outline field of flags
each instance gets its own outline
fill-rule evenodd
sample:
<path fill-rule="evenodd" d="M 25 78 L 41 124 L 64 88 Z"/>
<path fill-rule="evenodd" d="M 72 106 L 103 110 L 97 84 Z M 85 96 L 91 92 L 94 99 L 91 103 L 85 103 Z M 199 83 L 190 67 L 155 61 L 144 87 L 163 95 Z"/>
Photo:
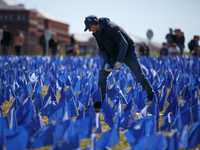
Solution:
<path fill-rule="evenodd" d="M 151 103 L 147 98 L 145 90 L 138 81 L 126 65 L 122 64 L 121 70 L 115 70 L 107 77 L 107 91 L 102 105 L 99 112 L 95 110 L 93 104 L 102 101 L 101 92 L 97 85 L 98 81 L 98 74 L 103 62 L 101 57 L 88 57 L 83 56 L 77 57 L 47 57 L 37 56 L 33 57 L 25 56 L 2 56 L 0 59 L 0 149 L 33 149 L 48 146 L 55 150 L 69 149 L 102 150 L 109 148 L 115 148 L 116 144 L 120 142 L 120 132 L 122 131 L 129 145 L 126 149 L 143 150 L 149 149 L 175 150 L 182 148 L 188 149 L 196 147 L 200 142 L 200 98 L 199 94 L 200 88 L 200 59 L 196 57 L 140 57 L 140 61 L 144 72 L 154 88 L 156 95 Z M 104 116 L 104 121 L 110 128 L 103 132 L 101 123 L 102 119 L 100 113 Z M 90 138 L 90 144 L 86 147 L 82 148 L 79 141 Z M 3 112 L 7 101 L 13 101 L 12 105 L 7 112 Z M 42 118 L 45 115 L 48 119 L 49 124 L 44 124 Z M 43 85 L 48 87 L 47 94 L 42 89 Z M 58 100 L 57 96 L 58 92 L 60 96 Z"/>

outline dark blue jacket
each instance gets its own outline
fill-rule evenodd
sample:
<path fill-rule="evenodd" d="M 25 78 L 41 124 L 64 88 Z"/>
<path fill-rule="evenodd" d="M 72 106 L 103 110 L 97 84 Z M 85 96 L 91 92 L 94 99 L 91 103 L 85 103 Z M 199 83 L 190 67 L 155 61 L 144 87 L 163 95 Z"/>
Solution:
<path fill-rule="evenodd" d="M 100 30 L 92 35 L 95 37 L 101 52 L 102 52 L 102 56 L 105 63 L 113 63 L 117 61 L 122 62 L 124 61 L 125 57 L 133 51 L 135 50 L 135 45 L 133 41 L 130 37 L 121 27 L 116 24 L 112 22 L 111 22 L 109 18 L 99 18 Z"/>

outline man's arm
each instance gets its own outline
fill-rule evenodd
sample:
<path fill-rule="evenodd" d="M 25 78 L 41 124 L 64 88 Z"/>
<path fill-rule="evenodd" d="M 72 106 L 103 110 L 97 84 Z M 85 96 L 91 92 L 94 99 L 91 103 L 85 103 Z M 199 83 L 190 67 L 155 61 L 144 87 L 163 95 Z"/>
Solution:
<path fill-rule="evenodd" d="M 120 31 L 116 28 L 112 28 L 108 31 L 110 31 L 109 34 L 110 37 L 118 44 L 119 48 L 119 53 L 117 59 L 118 62 L 123 62 L 126 55 L 127 50 L 128 46 L 128 44 L 126 40 Z"/>

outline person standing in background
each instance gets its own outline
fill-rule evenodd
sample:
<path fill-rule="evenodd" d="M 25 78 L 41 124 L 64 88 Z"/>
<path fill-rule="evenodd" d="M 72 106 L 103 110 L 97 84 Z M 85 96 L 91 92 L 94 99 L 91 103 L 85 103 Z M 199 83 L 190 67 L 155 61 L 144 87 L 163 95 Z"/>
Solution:
<path fill-rule="evenodd" d="M 166 43 L 162 43 L 162 48 L 160 50 L 160 56 L 168 56 L 169 51 L 168 47 Z"/>
<path fill-rule="evenodd" d="M 178 46 L 180 50 L 180 54 L 182 57 L 184 50 L 185 45 L 184 47 L 185 40 L 184 33 L 185 32 L 179 32 L 179 36 L 177 40 L 177 46 Z"/>
<path fill-rule="evenodd" d="M 11 39 L 11 35 L 9 31 L 7 29 L 7 25 L 4 25 L 3 28 L 3 37 L 1 41 L 2 51 L 3 51 L 3 55 L 8 55 L 9 53 L 9 46 Z"/>
<path fill-rule="evenodd" d="M 169 30 L 169 32 L 166 36 L 165 39 L 166 37 L 167 42 L 167 46 L 170 47 L 172 46 L 173 40 L 173 31 L 171 27 Z"/>
<path fill-rule="evenodd" d="M 45 34 L 44 36 L 45 32 L 42 32 L 44 33 L 40 36 L 39 41 L 39 45 L 41 46 L 43 54 L 43 56 L 45 56 L 46 50 L 46 45 Z"/>
<path fill-rule="evenodd" d="M 176 43 L 174 43 L 173 42 L 172 47 L 169 48 L 169 56 L 180 56 L 180 50 Z"/>
<path fill-rule="evenodd" d="M 141 46 L 139 50 L 139 52 L 140 56 L 146 55 L 144 56 L 149 56 L 149 48 L 146 44 L 145 42 L 142 42 Z"/>
<path fill-rule="evenodd" d="M 49 42 L 49 47 L 51 48 L 51 52 L 52 56 L 56 56 L 57 54 L 57 47 L 58 41 L 55 31 L 54 33 L 53 31 L 52 36 Z"/>
<path fill-rule="evenodd" d="M 71 42 L 70 44 L 72 47 L 75 43 L 76 45 L 76 42 L 74 38 L 74 34 L 72 34 L 70 38 Z"/>
<path fill-rule="evenodd" d="M 17 56 L 21 55 L 22 47 L 22 46 L 24 42 L 24 37 L 22 33 L 21 34 L 20 29 L 17 29 L 15 33 L 14 40 L 14 44 L 16 55 L 19 55 Z"/>

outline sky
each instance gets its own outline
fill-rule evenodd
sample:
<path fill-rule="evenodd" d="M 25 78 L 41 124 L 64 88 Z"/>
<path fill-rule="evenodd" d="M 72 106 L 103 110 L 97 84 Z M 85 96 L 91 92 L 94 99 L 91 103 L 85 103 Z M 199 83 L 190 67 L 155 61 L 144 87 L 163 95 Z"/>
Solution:
<path fill-rule="evenodd" d="M 88 34 L 88 32 L 84 32 L 84 20 L 86 16 L 90 15 L 94 15 L 98 17 L 107 17 L 117 24 L 124 28 L 127 33 L 145 40 L 148 40 L 146 35 L 148 30 L 151 29 L 153 32 L 152 42 L 155 42 L 161 45 L 162 42 L 166 42 L 165 36 L 169 32 L 169 28 L 172 28 L 174 30 L 178 28 L 184 32 L 185 38 L 185 47 L 186 51 L 188 50 L 187 43 L 196 35 L 200 35 L 200 0 L 122 0 L 81 0 L 21 0 L 8 0 L 12 2 L 19 4 L 23 4 L 28 9 L 37 9 L 45 11 L 54 16 L 65 23 L 69 24 L 69 34 Z"/>

